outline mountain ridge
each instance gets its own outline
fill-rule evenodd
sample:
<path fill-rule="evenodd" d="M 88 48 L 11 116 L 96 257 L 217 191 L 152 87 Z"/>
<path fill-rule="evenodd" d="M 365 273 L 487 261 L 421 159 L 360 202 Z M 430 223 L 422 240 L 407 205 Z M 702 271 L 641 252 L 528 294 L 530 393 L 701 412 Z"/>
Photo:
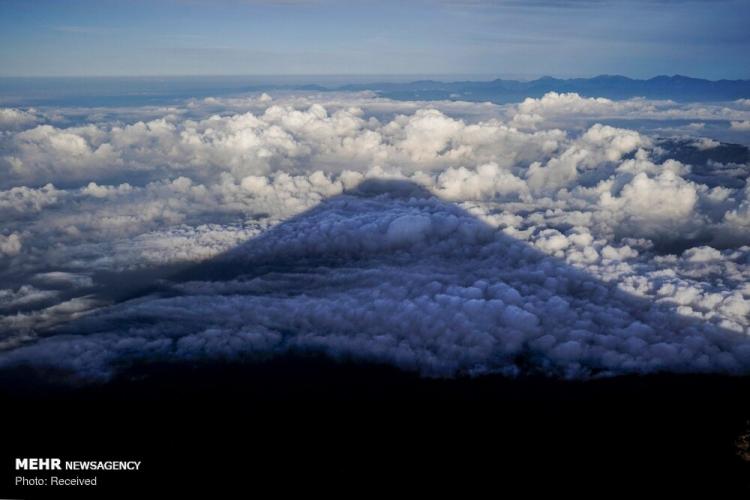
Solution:
<path fill-rule="evenodd" d="M 540 97 L 549 92 L 573 92 L 589 97 L 603 97 L 617 99 L 640 97 L 655 99 L 671 99 L 677 101 L 730 101 L 750 97 L 750 80 L 709 80 L 681 75 L 660 75 L 647 79 L 635 79 L 620 75 L 601 74 L 591 78 L 578 78 L 564 79 L 547 76 L 528 81 L 499 79 L 484 81 L 453 81 L 421 80 L 400 83 L 388 82 L 376 82 L 360 84 L 349 84 L 331 88 L 318 86 L 318 90 L 357 91 L 374 91 L 383 96 L 396 99 L 428 100 L 437 99 L 456 99 L 472 101 L 510 102 L 529 97 Z"/>

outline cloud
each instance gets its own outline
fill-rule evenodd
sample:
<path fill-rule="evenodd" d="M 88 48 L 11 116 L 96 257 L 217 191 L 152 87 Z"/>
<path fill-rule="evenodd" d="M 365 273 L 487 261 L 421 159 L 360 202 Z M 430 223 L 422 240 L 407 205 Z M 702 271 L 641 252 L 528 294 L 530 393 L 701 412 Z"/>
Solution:
<path fill-rule="evenodd" d="M 750 131 L 750 121 L 746 120 L 742 121 L 731 121 L 731 127 L 733 130 L 744 131 Z"/>
<path fill-rule="evenodd" d="M 34 110 L 30 109 L 26 111 L 13 108 L 0 108 L 0 130 L 16 129 L 29 126 L 37 122 L 38 120 Z"/>
<path fill-rule="evenodd" d="M 521 365 L 564 377 L 655 371 L 745 372 L 750 356 L 750 343 L 744 333 L 750 302 L 738 292 L 718 291 L 696 280 L 667 274 L 647 260 L 638 261 L 639 270 L 626 264 L 640 255 L 630 247 L 592 242 L 577 231 L 542 230 L 532 236 L 537 249 L 493 229 L 459 208 L 432 197 L 370 196 L 342 195 L 276 227 L 179 280 L 168 297 L 147 297 L 87 316 L 75 324 L 77 335 L 52 337 L 12 351 L 0 359 L 5 366 L 29 362 L 51 364 L 86 377 L 107 377 L 113 364 L 154 359 L 252 359 L 290 350 L 323 352 L 337 358 L 346 357 L 388 363 L 429 376 L 451 376 L 460 373 L 518 373 Z M 595 262 L 612 273 L 604 280 L 565 263 L 566 255 L 588 248 L 601 255 Z M 733 258 L 715 251 L 700 248 L 679 258 L 687 266 Z M 270 273 L 256 272 L 266 266 L 277 269 Z"/>
<path fill-rule="evenodd" d="M 46 285 L 57 286 L 65 288 L 69 287 L 73 287 L 77 288 L 82 287 L 90 287 L 93 285 L 93 281 L 91 277 L 85 274 L 56 271 L 52 272 L 40 273 L 33 276 L 33 280 L 38 283 L 42 283 Z"/>
<path fill-rule="evenodd" d="M 390 101 L 369 94 L 262 95 L 194 100 L 167 109 L 91 110 L 45 110 L 45 118 L 7 129 L 0 138 L 0 212 L 4 221 L 0 241 L 1 366 L 30 364 L 60 366 L 85 378 L 110 377 L 118 365 L 156 359 L 242 359 L 300 350 L 388 363 L 432 377 L 493 372 L 515 374 L 525 369 L 566 377 L 659 371 L 745 373 L 750 365 L 746 337 L 750 332 L 750 190 L 747 186 L 747 149 L 706 137 L 665 139 L 611 118 L 720 123 L 750 119 L 741 103 L 684 105 L 665 101 L 595 99 L 557 93 L 507 106 L 477 103 Z M 137 295 L 158 278 L 163 295 Z M 366 188 L 388 178 L 396 194 Z M 709 135 L 711 125 L 696 130 Z"/>
<path fill-rule="evenodd" d="M 693 143 L 693 146 L 697 149 L 703 151 L 715 148 L 720 146 L 720 142 L 712 139 L 706 138 L 700 138 Z"/>
<path fill-rule="evenodd" d="M 454 166 L 456 162 L 495 162 L 504 165 L 536 160 L 556 147 L 565 135 L 562 130 L 580 130 L 607 119 L 647 120 L 722 120 L 726 122 L 750 120 L 750 111 L 734 107 L 698 104 L 680 105 L 672 102 L 635 99 L 620 101 L 580 97 L 576 94 L 549 94 L 539 99 L 526 99 L 522 104 L 502 107 L 477 103 L 436 102 L 420 110 L 420 103 L 389 101 L 362 94 L 347 97 L 336 95 L 308 98 L 294 96 L 270 102 L 266 97 L 193 100 L 184 108 L 165 109 L 160 117 L 151 109 L 143 110 L 148 119 L 124 123 L 105 119 L 74 126 L 60 127 L 46 123 L 15 132 L 6 138 L 0 160 L 4 185 L 59 183 L 126 182 L 161 179 L 166 175 L 206 175 L 206 167 L 215 171 L 229 170 L 235 177 L 264 174 L 281 169 L 291 172 L 304 170 L 314 164 L 327 166 L 323 170 L 360 169 L 375 165 L 418 169 Z"/>
<path fill-rule="evenodd" d="M 21 252 L 22 245 L 20 236 L 16 233 L 12 233 L 7 236 L 0 235 L 0 255 L 12 256 L 17 255 Z"/>
<path fill-rule="evenodd" d="M 15 307 L 29 304 L 50 299 L 57 296 L 57 292 L 48 290 L 41 290 L 29 285 L 24 285 L 15 290 L 11 289 L 0 289 L 0 309 L 5 310 Z"/>
<path fill-rule="evenodd" d="M 10 216 L 39 212 L 46 207 L 55 204 L 60 196 L 65 194 L 64 192 L 56 189 L 53 185 L 49 183 L 40 188 L 31 188 L 24 186 L 14 187 L 8 190 L 0 191 L 0 210 L 6 213 Z"/>
<path fill-rule="evenodd" d="M 731 120 L 747 120 L 747 108 L 741 100 L 729 105 L 721 104 L 693 103 L 687 104 L 679 103 L 669 100 L 651 100 L 640 98 L 621 100 L 581 96 L 576 93 L 564 93 L 550 92 L 539 98 L 527 98 L 519 104 L 508 106 L 506 112 L 511 124 L 520 128 L 541 128 L 578 124 L 594 119 L 661 120 L 720 120 L 725 122 Z M 695 128 L 692 122 L 687 129 Z"/>

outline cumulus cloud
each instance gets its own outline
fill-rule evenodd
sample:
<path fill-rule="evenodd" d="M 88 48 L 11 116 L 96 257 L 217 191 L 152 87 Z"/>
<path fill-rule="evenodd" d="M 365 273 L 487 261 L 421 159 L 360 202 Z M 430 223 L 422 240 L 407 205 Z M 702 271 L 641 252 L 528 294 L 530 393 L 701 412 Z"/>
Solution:
<path fill-rule="evenodd" d="M 21 250 L 22 246 L 21 239 L 17 233 L 13 233 L 7 236 L 0 235 L 0 255 L 5 255 L 10 256 L 17 255 Z"/>
<path fill-rule="evenodd" d="M 748 372 L 750 295 L 750 190 L 747 186 L 747 150 L 706 137 L 686 139 L 681 150 L 644 131 L 606 123 L 608 117 L 733 121 L 750 119 L 743 103 L 704 105 L 642 100 L 616 101 L 553 93 L 509 106 L 453 102 L 397 102 L 361 94 L 258 96 L 195 101 L 164 110 L 76 112 L 76 117 L 13 125 L 0 138 L 1 192 L 0 272 L 5 280 L 0 297 L 0 367 L 29 363 L 58 366 L 86 377 L 106 377 L 124 363 L 156 359 L 245 358 L 299 349 L 389 363 L 433 377 L 494 372 L 515 374 L 524 369 L 571 377 L 653 371 Z M 156 286 L 167 293 L 141 296 L 134 291 Z"/>
<path fill-rule="evenodd" d="M 11 216 L 42 211 L 44 207 L 57 203 L 58 197 L 64 193 L 58 190 L 51 184 L 47 184 L 40 188 L 31 188 L 24 186 L 14 187 L 8 190 L 0 191 L 0 210 Z"/>
<path fill-rule="evenodd" d="M 25 127 L 35 123 L 39 120 L 37 116 L 34 109 L 26 110 L 21 110 L 13 108 L 0 108 L 0 130 L 15 129 Z"/>
<path fill-rule="evenodd" d="M 720 120 L 724 122 L 731 120 L 746 120 L 748 111 L 743 99 L 727 105 L 718 105 L 699 103 L 681 104 L 668 100 L 649 100 L 638 98 L 623 100 L 613 100 L 604 98 L 584 97 L 576 93 L 562 93 L 550 92 L 540 98 L 528 98 L 516 105 L 510 105 L 506 112 L 511 124 L 520 128 L 531 128 L 557 126 L 567 123 L 586 121 L 593 119 L 668 120 Z M 702 129 L 705 124 L 694 122 L 687 127 Z"/>
<path fill-rule="evenodd" d="M 720 146 L 720 142 L 709 138 L 700 138 L 693 142 L 693 146 L 697 149 L 703 151 L 716 148 L 716 147 Z"/>

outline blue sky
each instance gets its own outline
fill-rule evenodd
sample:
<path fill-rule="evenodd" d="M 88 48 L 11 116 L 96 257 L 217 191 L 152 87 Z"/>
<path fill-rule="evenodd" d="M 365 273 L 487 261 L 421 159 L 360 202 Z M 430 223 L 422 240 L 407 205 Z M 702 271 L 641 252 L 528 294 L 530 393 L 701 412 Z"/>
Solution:
<path fill-rule="evenodd" d="M 400 0 L 275 0 L 92 0 L 0 0 L 0 76 L 151 75 L 387 75 L 451 75 L 529 78 L 547 75 L 566 77 L 614 73 L 637 77 L 677 73 L 709 78 L 750 78 L 750 0 Z"/>

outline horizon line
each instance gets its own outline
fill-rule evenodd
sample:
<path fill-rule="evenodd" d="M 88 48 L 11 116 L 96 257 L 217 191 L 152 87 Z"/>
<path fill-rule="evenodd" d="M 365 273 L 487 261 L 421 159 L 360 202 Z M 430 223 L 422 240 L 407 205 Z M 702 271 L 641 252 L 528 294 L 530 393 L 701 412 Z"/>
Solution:
<path fill-rule="evenodd" d="M 272 73 L 255 74 L 243 73 L 222 73 L 203 74 L 176 73 L 172 74 L 132 74 L 60 75 L 0 75 L 0 79 L 139 79 L 162 78 L 344 78 L 348 77 L 360 79 L 365 78 L 413 78 L 420 80 L 435 78 L 454 78 L 467 77 L 463 80 L 433 80 L 445 83 L 464 81 L 491 81 L 500 80 L 533 81 L 545 79 L 570 80 L 583 79 L 591 79 L 605 77 L 618 77 L 638 81 L 646 81 L 661 77 L 674 78 L 680 77 L 713 82 L 726 81 L 750 81 L 750 75 L 743 78 L 707 78 L 676 73 L 670 74 L 662 73 L 647 77 L 634 77 L 617 73 L 600 73 L 587 76 L 555 76 L 547 74 L 533 77 L 517 75 L 499 76 L 494 73 L 378 73 Z M 380 83 L 373 81 L 366 83 Z"/>

